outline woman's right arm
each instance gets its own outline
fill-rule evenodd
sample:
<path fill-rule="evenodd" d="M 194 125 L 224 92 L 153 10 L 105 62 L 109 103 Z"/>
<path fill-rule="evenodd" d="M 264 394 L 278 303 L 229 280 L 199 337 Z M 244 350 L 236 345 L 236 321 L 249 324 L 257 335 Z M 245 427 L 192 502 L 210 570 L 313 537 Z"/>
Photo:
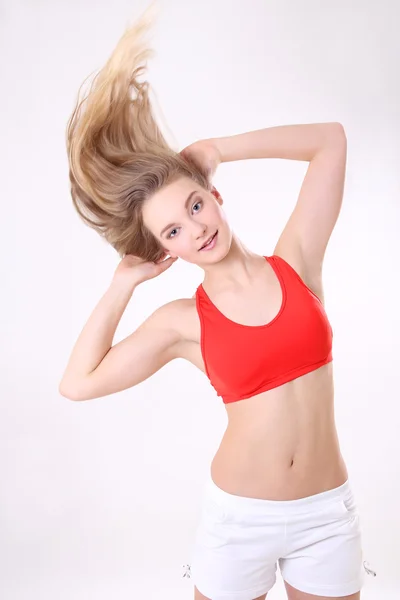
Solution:
<path fill-rule="evenodd" d="M 112 347 L 112 343 L 116 329 L 124 311 L 135 289 L 140 282 L 159 274 L 171 266 L 174 260 L 168 259 L 164 263 L 152 264 L 146 263 L 122 265 L 123 276 L 119 275 L 115 277 L 108 289 L 94 310 L 78 338 L 59 386 L 59 393 L 72 400 L 86 400 L 105 396 L 131 387 L 145 380 L 170 361 L 179 356 L 180 345 L 183 340 L 178 327 L 181 301 L 177 300 L 164 305 L 158 309 L 128 337 Z"/>

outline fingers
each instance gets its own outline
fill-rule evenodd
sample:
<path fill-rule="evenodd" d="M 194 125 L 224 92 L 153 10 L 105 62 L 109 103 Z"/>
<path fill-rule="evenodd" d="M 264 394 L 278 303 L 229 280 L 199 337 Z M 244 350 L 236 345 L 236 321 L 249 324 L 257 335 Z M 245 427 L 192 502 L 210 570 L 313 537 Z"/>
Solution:
<path fill-rule="evenodd" d="M 160 272 L 162 272 L 169 268 L 178 258 L 179 257 L 173 257 L 175 258 L 170 257 L 158 263 L 159 269 L 160 267 Z"/>
<path fill-rule="evenodd" d="M 157 264 L 161 264 L 160 263 L 164 262 L 165 258 L 169 256 L 167 252 L 164 251 L 162 255 L 155 261 L 153 261 Z"/>

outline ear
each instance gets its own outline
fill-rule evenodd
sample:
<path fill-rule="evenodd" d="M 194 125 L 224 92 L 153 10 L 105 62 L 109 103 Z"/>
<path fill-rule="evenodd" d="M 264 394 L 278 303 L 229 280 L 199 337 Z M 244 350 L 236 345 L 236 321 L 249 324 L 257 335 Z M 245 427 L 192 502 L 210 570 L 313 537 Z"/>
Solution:
<path fill-rule="evenodd" d="M 219 204 L 222 205 L 223 203 L 223 199 L 222 197 L 215 187 L 213 185 L 211 192 L 214 196 Z"/>

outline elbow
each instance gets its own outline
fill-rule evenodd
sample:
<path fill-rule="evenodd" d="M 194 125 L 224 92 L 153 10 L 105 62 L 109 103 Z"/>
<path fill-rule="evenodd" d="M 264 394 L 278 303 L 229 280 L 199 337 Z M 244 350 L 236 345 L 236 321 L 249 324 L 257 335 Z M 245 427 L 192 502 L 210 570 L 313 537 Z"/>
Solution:
<path fill-rule="evenodd" d="M 69 400 L 74 401 L 82 401 L 86 399 L 80 394 L 77 388 L 78 387 L 70 386 L 66 385 L 65 382 L 61 381 L 61 382 L 58 389 L 60 395 Z"/>
<path fill-rule="evenodd" d="M 344 126 L 339 122 L 330 122 L 329 124 L 328 122 L 330 133 L 330 135 L 334 135 L 336 137 L 340 137 L 344 139 L 346 139 L 346 134 Z"/>
<path fill-rule="evenodd" d="M 342 124 L 338 122 L 331 122 L 327 123 L 321 143 L 320 149 L 324 151 L 327 149 L 338 148 L 347 150 L 347 138 L 345 130 Z"/>

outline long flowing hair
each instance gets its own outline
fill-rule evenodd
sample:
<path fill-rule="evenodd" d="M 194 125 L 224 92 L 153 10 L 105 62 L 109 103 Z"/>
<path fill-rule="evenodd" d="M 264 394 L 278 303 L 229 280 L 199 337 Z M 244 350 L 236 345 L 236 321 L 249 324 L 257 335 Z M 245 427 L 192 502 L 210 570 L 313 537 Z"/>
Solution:
<path fill-rule="evenodd" d="M 162 257 L 163 249 L 160 243 L 146 227 L 142 217 L 142 208 L 145 201 L 158 190 L 182 177 L 188 177 L 210 192 L 212 188 L 208 175 L 169 146 L 157 123 L 149 97 L 150 87 L 148 82 L 141 78 L 146 73 L 147 61 L 155 53 L 147 45 L 145 38 L 153 22 L 154 13 L 152 4 L 134 24 L 125 31 L 105 65 L 94 78 L 87 92 L 83 93 L 84 82 L 79 89 L 77 101 L 67 126 L 67 146 L 72 199 L 77 212 L 86 224 L 96 230 L 122 257 L 126 254 L 132 254 L 146 260 L 156 261 Z"/>

